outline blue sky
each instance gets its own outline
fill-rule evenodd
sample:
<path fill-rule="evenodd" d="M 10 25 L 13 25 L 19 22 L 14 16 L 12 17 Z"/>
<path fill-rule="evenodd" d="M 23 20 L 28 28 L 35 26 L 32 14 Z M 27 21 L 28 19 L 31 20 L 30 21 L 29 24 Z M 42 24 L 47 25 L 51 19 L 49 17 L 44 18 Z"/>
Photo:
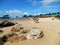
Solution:
<path fill-rule="evenodd" d="M 32 15 L 40 14 L 49 13 L 56 12 L 60 12 L 60 0 L 0 0 L 0 16 L 7 14 L 8 14 L 13 17 L 17 16 L 21 16 L 25 14 L 34 14 Z"/>

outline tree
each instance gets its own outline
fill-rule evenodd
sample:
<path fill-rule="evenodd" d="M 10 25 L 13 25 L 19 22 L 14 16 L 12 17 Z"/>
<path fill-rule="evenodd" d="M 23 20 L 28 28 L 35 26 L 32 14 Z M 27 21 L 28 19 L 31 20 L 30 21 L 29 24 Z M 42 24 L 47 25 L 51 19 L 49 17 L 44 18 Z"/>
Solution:
<path fill-rule="evenodd" d="M 5 15 L 1 18 L 10 18 L 9 15 Z"/>
<path fill-rule="evenodd" d="M 29 15 L 29 17 L 34 17 L 31 15 Z"/>
<path fill-rule="evenodd" d="M 57 12 L 58 16 L 60 16 L 60 12 Z"/>
<path fill-rule="evenodd" d="M 23 15 L 24 19 L 25 18 L 29 17 L 27 15 Z"/>
<path fill-rule="evenodd" d="M 57 12 L 57 14 L 60 14 L 60 12 Z"/>
<path fill-rule="evenodd" d="M 18 16 L 15 17 L 18 18 Z"/>
<path fill-rule="evenodd" d="M 51 15 L 51 13 L 48 14 Z"/>

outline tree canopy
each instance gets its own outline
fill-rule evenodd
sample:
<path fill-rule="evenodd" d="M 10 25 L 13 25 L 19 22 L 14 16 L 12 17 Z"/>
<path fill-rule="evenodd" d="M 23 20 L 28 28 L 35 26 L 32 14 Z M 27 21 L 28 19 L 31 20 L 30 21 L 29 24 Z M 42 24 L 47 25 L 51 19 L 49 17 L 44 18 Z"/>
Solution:
<path fill-rule="evenodd" d="M 1 18 L 10 18 L 9 15 L 5 15 Z"/>

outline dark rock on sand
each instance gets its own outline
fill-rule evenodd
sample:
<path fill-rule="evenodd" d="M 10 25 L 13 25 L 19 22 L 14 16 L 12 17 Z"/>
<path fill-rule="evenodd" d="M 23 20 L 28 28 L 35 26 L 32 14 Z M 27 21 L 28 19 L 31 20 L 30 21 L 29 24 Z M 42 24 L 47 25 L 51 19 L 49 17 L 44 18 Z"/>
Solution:
<path fill-rule="evenodd" d="M 27 32 L 27 30 L 22 30 L 21 29 L 20 34 L 26 34 Z"/>
<path fill-rule="evenodd" d="M 10 33 L 10 34 L 5 35 L 1 38 L 1 42 L 2 41 L 6 42 L 8 38 L 9 38 L 15 35 L 17 36 L 18 35 L 14 33 Z"/>
<path fill-rule="evenodd" d="M 10 22 L 6 20 L 4 22 L 3 20 L 0 24 L 0 27 L 6 27 L 16 25 L 12 22 Z"/>
<path fill-rule="evenodd" d="M 0 30 L 0 34 L 4 32 L 3 30 Z"/>
<path fill-rule="evenodd" d="M 2 41 L 6 42 L 7 40 L 7 36 L 5 35 L 1 38 L 1 42 Z"/>

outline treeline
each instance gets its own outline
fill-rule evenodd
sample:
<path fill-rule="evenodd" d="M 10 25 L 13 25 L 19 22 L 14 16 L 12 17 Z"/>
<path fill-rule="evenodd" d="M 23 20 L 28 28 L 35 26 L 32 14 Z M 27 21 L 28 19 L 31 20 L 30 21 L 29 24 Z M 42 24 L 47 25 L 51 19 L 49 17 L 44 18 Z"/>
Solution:
<path fill-rule="evenodd" d="M 51 13 L 45 14 L 33 15 L 25 15 L 21 16 L 24 18 L 33 17 L 60 17 L 60 12 L 56 12 L 58 13 Z M 1 18 L 12 18 L 8 15 L 3 15 L 5 16 L 0 17 Z M 16 16 L 17 19 L 19 16 Z"/>
<path fill-rule="evenodd" d="M 3 19 L 7 18 L 6 19 L 11 17 L 8 15 L 4 15 L 1 17 L 0 18 L 5 18 Z"/>
<path fill-rule="evenodd" d="M 24 15 L 22 16 L 28 18 L 29 17 L 60 17 L 60 12 L 56 12 L 58 13 L 52 13 L 44 14 L 34 15 L 36 16 L 32 15 Z"/>

